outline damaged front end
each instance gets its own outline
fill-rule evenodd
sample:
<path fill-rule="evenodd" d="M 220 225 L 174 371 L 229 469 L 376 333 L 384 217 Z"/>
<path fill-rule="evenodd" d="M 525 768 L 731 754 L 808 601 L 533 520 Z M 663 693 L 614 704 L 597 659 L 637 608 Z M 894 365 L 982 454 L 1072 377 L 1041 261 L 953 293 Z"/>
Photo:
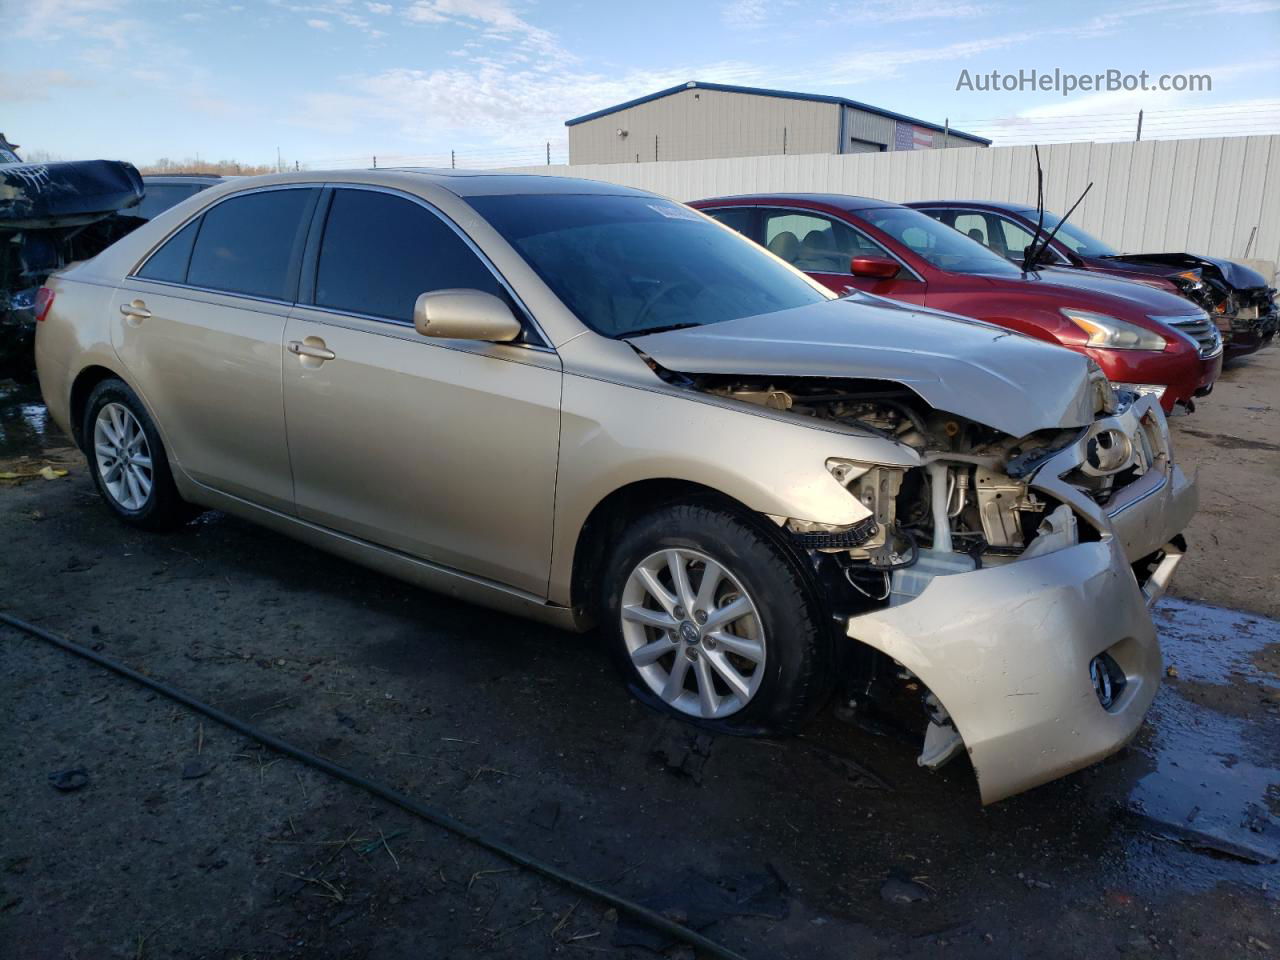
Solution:
<path fill-rule="evenodd" d="M 1188 268 L 1168 277 L 1182 295 L 1204 309 L 1217 325 L 1228 357 L 1241 356 L 1255 351 L 1271 342 L 1280 326 L 1280 310 L 1275 299 L 1277 291 L 1268 285 L 1261 274 L 1240 264 L 1211 261 L 1188 255 L 1164 255 L 1113 259 L 1143 263 L 1152 262 L 1169 266 L 1184 266 Z"/>
<path fill-rule="evenodd" d="M 922 465 L 910 468 L 830 458 L 825 467 L 866 511 L 855 523 L 836 526 L 776 517 L 807 557 L 836 617 L 854 644 L 848 699 L 862 705 L 901 699 L 905 689 L 923 706 L 920 765 L 937 767 L 967 750 L 986 804 L 1081 768 L 1120 748 L 1136 732 L 1159 683 L 1160 655 L 1148 609 L 1162 593 L 1182 555 L 1181 531 L 1195 509 L 1194 488 L 1173 461 L 1165 419 L 1155 399 L 1115 393 L 1096 370 L 1091 379 L 1095 416 L 1087 426 L 1043 429 L 1017 438 L 969 419 L 932 408 L 911 390 L 894 384 L 809 377 L 762 379 L 703 375 L 684 380 L 693 389 L 891 439 L 916 451 Z"/>
<path fill-rule="evenodd" d="M 120 212 L 140 202 L 144 186 L 135 167 L 125 162 L 98 160 L 44 164 L 30 163 L 0 163 L 0 378 L 26 379 L 33 373 L 34 309 L 38 289 L 52 273 L 76 261 L 91 258 L 144 221 Z"/>

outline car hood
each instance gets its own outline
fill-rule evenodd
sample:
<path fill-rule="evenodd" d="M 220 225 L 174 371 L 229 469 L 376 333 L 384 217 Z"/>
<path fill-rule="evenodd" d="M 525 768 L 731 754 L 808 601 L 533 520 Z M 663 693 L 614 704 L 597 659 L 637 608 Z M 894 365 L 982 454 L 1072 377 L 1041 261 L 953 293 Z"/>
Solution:
<path fill-rule="evenodd" d="M 1038 282 L 1045 285 L 1041 291 L 1059 299 L 1062 306 L 1090 307 L 1087 302 L 1071 303 L 1070 298 L 1074 292 L 1114 298 L 1142 316 L 1187 316 L 1199 309 L 1192 306 L 1180 295 L 1137 279 L 1128 279 L 1079 269 L 1048 267 L 1028 275 L 1038 277 Z M 1107 312 L 1106 305 L 1095 302 L 1091 305 L 1103 312 Z M 1121 319 L 1132 320 L 1131 316 L 1125 315 Z"/>
<path fill-rule="evenodd" d="M 936 409 L 968 418 L 1019 438 L 1040 429 L 1084 426 L 1094 419 L 1094 392 L 1089 379 L 1089 361 L 1082 355 L 986 323 L 871 297 L 854 297 L 747 318 L 634 337 L 629 342 L 661 366 L 680 373 L 775 377 L 847 378 L 893 382 L 909 388 Z"/>
<path fill-rule="evenodd" d="M 1158 266 L 1168 268 L 1170 273 L 1196 269 L 1208 272 L 1216 270 L 1226 284 L 1238 290 L 1244 290 L 1269 286 L 1266 278 L 1259 272 L 1245 265 L 1221 258 L 1185 253 L 1163 253 L 1159 254 L 1139 254 L 1121 255 L 1103 258 L 1103 262 Z"/>

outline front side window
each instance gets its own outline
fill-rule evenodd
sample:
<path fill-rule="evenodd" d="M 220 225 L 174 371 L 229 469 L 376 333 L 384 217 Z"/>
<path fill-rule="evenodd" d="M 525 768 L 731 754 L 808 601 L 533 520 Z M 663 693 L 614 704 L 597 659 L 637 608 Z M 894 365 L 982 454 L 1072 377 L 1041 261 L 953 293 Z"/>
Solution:
<path fill-rule="evenodd" d="M 816 213 L 780 212 L 765 212 L 765 245 L 778 256 L 806 272 L 850 274 L 850 260 L 856 256 L 888 257 L 888 252 L 884 248 L 844 223 Z"/>
<path fill-rule="evenodd" d="M 917 210 L 903 207 L 877 207 L 857 210 L 857 216 L 904 245 L 938 269 L 956 273 L 995 276 L 1020 276 L 1020 271 L 1002 257 L 954 229 L 939 222 Z"/>
<path fill-rule="evenodd" d="M 186 283 L 196 287 L 276 300 L 291 301 L 295 295 L 297 266 L 306 234 L 307 221 L 317 189 L 281 189 L 234 196 L 208 209 L 195 242 Z"/>
<path fill-rule="evenodd" d="M 329 210 L 317 268 L 315 304 L 320 307 L 412 323 L 415 301 L 423 293 L 452 288 L 476 289 L 505 298 L 506 294 L 487 266 L 445 222 L 424 207 L 407 199 L 380 192 L 354 189 L 337 189 Z"/>
<path fill-rule="evenodd" d="M 139 271 L 138 276 L 145 279 L 181 284 L 186 282 L 188 266 L 200 222 L 198 218 L 189 223 L 168 240 L 150 257 Z"/>
<path fill-rule="evenodd" d="M 467 202 L 508 241 L 570 310 L 587 326 L 606 337 L 618 338 L 665 329 L 714 323 L 784 310 L 834 298 L 830 292 L 767 255 L 747 238 L 719 228 L 698 212 L 677 203 L 650 196 L 596 194 L 576 195 L 542 195 L 471 196 Z"/>
<path fill-rule="evenodd" d="M 960 213 L 955 216 L 953 227 L 971 239 L 992 249 L 993 245 L 988 234 L 988 224 L 984 215 L 976 213 Z"/>

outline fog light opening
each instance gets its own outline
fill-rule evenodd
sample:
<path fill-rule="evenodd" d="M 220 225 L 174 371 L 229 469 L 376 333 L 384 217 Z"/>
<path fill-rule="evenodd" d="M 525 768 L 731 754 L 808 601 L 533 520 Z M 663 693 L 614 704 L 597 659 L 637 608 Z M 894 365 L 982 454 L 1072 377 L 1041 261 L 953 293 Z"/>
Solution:
<path fill-rule="evenodd" d="M 1089 664 L 1089 675 L 1095 693 L 1101 706 L 1106 710 L 1110 710 L 1118 700 L 1125 685 L 1125 675 L 1113 658 L 1108 654 L 1104 653 L 1093 658 Z"/>

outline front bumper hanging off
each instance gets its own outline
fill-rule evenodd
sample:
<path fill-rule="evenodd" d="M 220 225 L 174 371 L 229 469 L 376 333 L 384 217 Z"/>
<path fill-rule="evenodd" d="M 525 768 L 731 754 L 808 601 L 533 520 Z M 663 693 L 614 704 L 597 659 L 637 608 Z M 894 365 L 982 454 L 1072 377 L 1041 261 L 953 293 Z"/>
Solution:
<path fill-rule="evenodd" d="M 1145 474 L 1118 492 L 1103 507 L 1064 479 L 1086 455 L 1087 437 L 1042 464 L 1030 484 L 1062 501 L 1100 532 L 1100 539 L 998 566 L 935 577 L 915 600 L 848 619 L 847 635 L 892 657 L 918 677 L 945 707 L 971 758 L 985 805 L 1090 765 L 1124 746 L 1135 735 L 1156 693 L 1163 664 L 1149 609 L 1163 593 L 1183 554 L 1173 542 L 1196 508 L 1195 487 L 1172 461 L 1164 417 L 1146 415 L 1156 402 L 1144 397 L 1121 414 L 1100 420 L 1091 433 L 1112 428 L 1131 436 L 1144 429 L 1155 447 L 1156 461 Z M 1090 674 L 1091 664 L 1105 654 L 1117 671 L 1118 694 L 1104 707 Z M 1155 555 L 1160 560 L 1142 588 L 1130 564 Z"/>

